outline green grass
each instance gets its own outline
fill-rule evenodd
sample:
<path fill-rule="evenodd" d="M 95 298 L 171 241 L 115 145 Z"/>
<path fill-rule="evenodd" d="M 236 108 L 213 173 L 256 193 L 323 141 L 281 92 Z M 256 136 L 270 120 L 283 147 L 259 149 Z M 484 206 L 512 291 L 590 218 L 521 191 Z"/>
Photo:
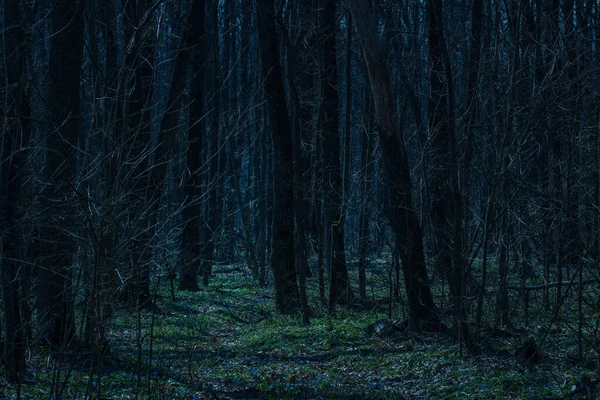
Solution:
<path fill-rule="evenodd" d="M 157 312 L 141 311 L 141 330 L 137 329 L 138 320 L 136 312 L 120 310 L 110 323 L 111 363 L 98 375 L 92 375 L 93 398 L 116 399 L 152 398 L 157 399 L 252 398 L 330 398 L 485 399 L 528 399 L 561 398 L 582 377 L 599 378 L 598 372 L 578 366 L 568 366 L 565 353 L 573 350 L 577 340 L 569 326 L 573 321 L 563 320 L 563 330 L 548 336 L 543 345 L 546 358 L 539 365 L 528 367 L 520 366 L 512 355 L 517 339 L 483 338 L 488 345 L 480 357 L 459 357 L 459 347 L 448 336 L 424 334 L 419 338 L 387 340 L 369 337 L 365 331 L 366 325 L 386 316 L 388 308 L 362 312 L 340 309 L 330 318 L 319 305 L 316 279 L 310 279 L 309 297 L 315 313 L 310 326 L 303 326 L 299 318 L 279 316 L 275 313 L 272 289 L 258 287 L 248 278 L 239 273 L 215 274 L 209 287 L 197 293 L 177 293 L 175 302 L 171 302 L 168 284 L 157 289 Z M 59 364 L 51 357 L 38 353 L 28 361 L 34 377 L 33 382 L 23 386 L 23 399 L 47 399 L 53 374 Z M 83 399 L 90 384 L 90 371 L 70 364 L 61 365 L 60 378 L 64 380 L 70 369 L 64 399 Z M 387 296 L 386 284 L 378 277 L 370 276 L 375 285 L 370 291 L 380 297 Z M 15 388 L 4 383 L 0 387 L 0 399 L 14 395 Z M 400 319 L 406 313 L 400 308 L 394 309 L 394 317 Z M 537 321 L 547 321 L 548 314 L 536 312 Z M 528 333 L 535 333 L 536 324 L 534 320 Z M 152 360 L 150 364 L 150 345 L 152 341 Z M 142 354 L 137 350 L 141 339 Z M 137 370 L 138 360 L 143 367 Z"/>

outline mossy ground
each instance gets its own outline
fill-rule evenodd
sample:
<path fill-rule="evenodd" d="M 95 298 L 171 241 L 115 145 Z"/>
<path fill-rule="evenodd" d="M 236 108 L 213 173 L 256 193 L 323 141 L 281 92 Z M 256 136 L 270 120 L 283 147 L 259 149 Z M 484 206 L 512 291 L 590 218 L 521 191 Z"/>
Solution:
<path fill-rule="evenodd" d="M 570 322 L 564 319 L 560 330 L 547 335 L 543 342 L 544 360 L 535 366 L 521 366 L 513 356 L 519 338 L 482 338 L 485 344 L 481 357 L 460 356 L 459 347 L 450 337 L 435 334 L 389 339 L 370 338 L 364 330 L 368 324 L 387 316 L 387 306 L 369 311 L 355 311 L 339 308 L 335 315 L 329 317 L 319 305 L 316 279 L 310 279 L 310 300 L 315 310 L 310 326 L 303 326 L 299 318 L 279 316 L 274 311 L 272 288 L 258 288 L 250 277 L 240 272 L 216 273 L 209 286 L 196 293 L 176 292 L 176 300 L 172 302 L 168 282 L 156 289 L 156 311 L 119 311 L 110 323 L 111 354 L 99 374 L 93 374 L 80 363 L 58 364 L 54 358 L 38 352 L 28 360 L 32 382 L 22 386 L 22 399 L 49 399 L 53 371 L 58 373 L 58 380 L 64 383 L 61 399 L 83 399 L 90 394 L 93 399 L 147 399 L 270 398 L 277 399 L 300 398 L 481 399 L 529 399 L 564 398 L 580 379 L 597 379 L 600 375 L 594 366 L 569 365 L 566 353 L 572 352 L 577 341 Z M 1 383 L 0 399 L 14 397 L 16 387 Z M 384 297 L 387 285 L 383 282 L 371 294 Z M 399 306 L 393 309 L 393 318 L 403 319 L 404 310 Z M 536 333 L 534 323 L 524 334 Z M 540 313 L 535 314 L 540 321 L 549 319 Z M 377 276 L 370 276 L 372 282 L 377 282 Z"/>

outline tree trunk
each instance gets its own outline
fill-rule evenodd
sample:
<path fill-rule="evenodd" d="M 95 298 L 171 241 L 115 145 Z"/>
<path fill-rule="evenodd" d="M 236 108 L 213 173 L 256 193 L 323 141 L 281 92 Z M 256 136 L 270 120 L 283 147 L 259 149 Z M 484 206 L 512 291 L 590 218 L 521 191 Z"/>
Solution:
<path fill-rule="evenodd" d="M 131 32 L 133 48 L 125 62 L 126 71 L 131 70 L 130 74 L 134 85 L 131 96 L 127 96 L 128 87 L 124 88 L 123 95 L 126 99 L 125 108 L 125 122 L 124 126 L 127 130 L 127 142 L 132 143 L 129 151 L 133 158 L 128 160 L 133 164 L 133 173 L 128 178 L 127 185 L 131 187 L 127 193 L 128 201 L 127 209 L 130 225 L 130 252 L 132 277 L 126 284 L 124 296 L 128 303 L 137 307 L 148 307 L 150 303 L 150 266 L 152 259 L 152 245 L 154 230 L 152 222 L 154 209 L 149 197 L 150 193 L 148 168 L 152 166 L 152 160 L 149 154 L 149 143 L 151 143 L 150 105 L 154 76 L 154 42 L 150 33 L 138 34 L 142 29 L 140 26 L 145 19 L 152 17 L 146 11 L 148 2 L 128 2 L 124 12 L 131 22 L 128 30 Z"/>
<path fill-rule="evenodd" d="M 200 220 L 202 216 L 201 197 L 201 163 L 202 141 L 204 134 L 204 125 L 201 120 L 204 112 L 204 75 L 199 71 L 205 71 L 204 66 L 202 39 L 205 33 L 205 0 L 193 0 L 190 7 L 188 19 L 183 29 L 179 52 L 191 52 L 188 62 L 192 67 L 190 98 L 194 99 L 190 107 L 190 122 L 188 131 L 185 178 L 184 190 L 186 206 L 183 210 L 184 225 L 182 239 L 183 263 L 179 281 L 179 290 L 195 291 L 199 290 L 197 279 L 200 263 Z M 182 56 L 175 60 L 189 67 L 181 58 L 186 58 Z M 187 71 L 183 72 L 183 65 L 180 72 L 187 76 Z M 177 65 L 174 69 L 174 77 L 178 70 Z M 182 97 L 184 92 L 174 94 Z"/>
<path fill-rule="evenodd" d="M 210 139 L 210 176 L 208 181 L 209 193 L 207 208 L 207 221 L 204 225 L 203 234 L 204 245 L 202 253 L 203 260 L 202 265 L 202 271 L 203 283 L 206 287 L 209 283 L 209 278 L 212 273 L 213 257 L 218 231 L 221 221 L 222 198 L 220 189 L 222 177 L 221 173 L 223 160 L 221 148 L 222 144 L 219 133 L 220 115 L 220 68 L 218 10 L 218 0 L 210 0 L 207 4 L 207 17 L 208 27 L 206 41 L 210 60 L 207 65 L 206 80 L 207 118 L 206 122 Z"/>
<path fill-rule="evenodd" d="M 373 17 L 370 13 L 368 2 L 357 0 L 347 0 L 359 38 L 366 62 L 377 115 L 377 127 L 384 159 L 384 166 L 389 189 L 385 194 L 385 212 L 396 237 L 396 242 L 400 252 L 407 294 L 411 325 L 424 325 L 428 328 L 439 328 L 439 321 L 436 315 L 427 273 L 423 248 L 423 238 L 417 215 L 412 204 L 410 170 L 402 133 L 399 128 L 397 114 L 384 47 L 378 35 L 378 29 Z"/>
<path fill-rule="evenodd" d="M 338 97 L 336 25 L 336 0 L 321 0 L 321 46 L 322 51 L 321 60 L 322 64 L 321 73 L 321 88 L 322 102 L 320 112 L 322 123 L 324 178 L 323 186 L 325 190 L 325 219 L 329 233 L 327 243 L 329 254 L 330 280 L 329 311 L 333 312 L 337 304 L 348 304 L 352 299 L 352 292 L 347 270 L 344 239 L 343 195 L 342 176 L 340 161 L 339 97 Z"/>
<path fill-rule="evenodd" d="M 271 266 L 274 274 L 276 305 L 277 310 L 284 314 L 296 314 L 300 309 L 299 293 L 296 279 L 294 241 L 294 201 L 293 156 L 292 133 L 285 95 L 284 78 L 281 66 L 275 26 L 273 0 L 256 0 L 258 33 L 265 91 L 265 96 L 270 109 L 271 131 L 274 155 L 273 190 L 274 188 Z"/>
<path fill-rule="evenodd" d="M 463 118 L 464 122 L 464 138 L 466 142 L 463 151 L 460 180 L 464 197 L 465 228 L 464 231 L 465 237 L 463 242 L 467 243 L 470 235 L 470 224 L 473 217 L 471 211 L 471 197 L 470 172 L 473 156 L 473 147 L 475 134 L 479 89 L 479 77 L 481 53 L 482 33 L 483 5 L 483 0 L 473 0 L 471 3 L 471 18 L 470 22 L 471 28 L 467 86 L 466 99 L 468 107 Z"/>
<path fill-rule="evenodd" d="M 305 92 L 310 88 L 307 77 L 309 69 L 306 44 L 307 39 L 306 28 L 302 24 L 308 16 L 306 4 L 301 4 L 299 12 L 301 21 L 293 23 L 301 26 L 300 43 L 299 48 L 292 45 L 290 37 L 291 32 L 282 28 L 280 31 L 286 51 L 287 69 L 286 74 L 289 87 L 292 107 L 293 146 L 294 172 L 294 189 L 295 239 L 296 271 L 298 275 L 300 299 L 301 303 L 303 323 L 309 325 L 309 312 L 308 299 L 306 291 L 306 280 L 310 271 L 307 254 L 306 227 L 308 219 L 307 215 L 308 207 L 305 207 L 305 178 L 304 173 L 307 169 L 305 152 L 302 145 L 303 139 L 306 135 L 305 130 L 311 126 L 305 115 L 307 106 L 301 100 L 302 96 L 299 92 L 300 88 Z"/>
<path fill-rule="evenodd" d="M 367 93 L 365 96 L 365 102 L 368 106 L 365 113 L 368 120 L 366 124 L 367 128 L 363 135 L 361 151 L 361 186 L 362 200 L 359 227 L 359 264 L 358 268 L 359 282 L 359 295 L 362 300 L 366 300 L 366 265 L 370 242 L 369 217 L 369 209 L 371 193 L 371 185 L 370 180 L 372 179 L 373 169 L 372 155 L 374 146 L 374 141 L 373 124 L 374 118 L 372 110 L 372 105 L 371 96 Z"/>
<path fill-rule="evenodd" d="M 41 251 L 42 261 L 39 309 L 40 336 L 45 343 L 55 349 L 59 349 L 72 345 L 75 337 L 74 304 L 72 288 L 72 261 L 77 248 L 71 232 L 75 225 L 75 216 L 76 158 L 80 125 L 81 104 L 80 95 L 80 79 L 83 55 L 84 23 L 83 15 L 84 1 L 57 0 L 52 9 L 51 17 L 52 29 L 49 74 L 48 104 L 52 127 L 47 140 L 47 155 L 45 169 L 45 183 L 42 195 L 44 211 Z"/>
<path fill-rule="evenodd" d="M 24 6 L 17 0 L 4 0 L 4 17 L 3 26 L 5 30 L 3 51 L 7 75 L 6 80 L 7 85 L 5 111 L 14 116 L 5 119 L 0 144 L 2 151 L 0 155 L 0 215 L 0 274 L 4 315 L 3 325 L 4 331 L 4 353 L 2 354 L 6 376 L 10 382 L 20 383 L 26 374 L 25 354 L 27 341 L 24 317 L 21 307 L 22 302 L 21 289 L 23 265 L 17 261 L 24 259 L 25 254 L 18 221 L 22 187 L 22 176 L 27 158 L 30 134 L 30 128 L 28 120 L 29 112 L 23 74 L 26 70 L 26 49 L 24 18 L 21 17 Z"/>
<path fill-rule="evenodd" d="M 464 199 L 460 187 L 460 173 L 457 154 L 457 144 L 454 119 L 454 104 L 453 81 L 444 35 L 442 0 L 427 0 L 427 19 L 429 46 L 429 57 L 431 64 L 430 76 L 429 119 L 429 126 L 432 148 L 432 167 L 430 181 L 432 201 L 431 211 L 435 242 L 435 256 L 438 269 L 442 271 L 448 281 L 457 323 L 459 341 L 464 341 L 470 354 L 476 352 L 465 322 L 465 314 L 463 308 L 464 283 L 463 234 L 464 212 Z"/>
<path fill-rule="evenodd" d="M 327 305 L 325 290 L 324 261 L 325 255 L 325 251 L 324 247 L 326 242 L 325 238 L 326 230 L 323 224 L 323 179 L 322 175 L 323 171 L 322 152 L 322 141 L 320 135 L 320 123 L 318 122 L 319 126 L 315 131 L 314 137 L 315 147 L 313 160 L 314 172 L 313 199 L 312 198 L 313 208 L 312 212 L 313 214 L 312 222 L 313 228 L 313 241 L 316 248 L 317 256 L 317 271 L 319 286 L 319 297 L 322 305 Z"/>
<path fill-rule="evenodd" d="M 346 74 L 345 85 L 346 93 L 345 104 L 344 147 L 343 178 L 343 207 L 342 218 L 345 218 L 345 214 L 348 207 L 350 192 L 350 176 L 352 159 L 351 154 L 351 142 L 352 104 L 352 35 L 354 28 L 352 22 L 351 14 L 347 11 L 346 16 L 347 23 L 346 52 Z"/>

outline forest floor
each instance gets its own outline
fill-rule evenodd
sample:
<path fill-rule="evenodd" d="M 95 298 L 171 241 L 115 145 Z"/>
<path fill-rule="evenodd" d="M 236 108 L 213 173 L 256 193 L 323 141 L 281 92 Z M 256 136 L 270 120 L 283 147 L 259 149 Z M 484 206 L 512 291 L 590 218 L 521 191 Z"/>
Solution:
<path fill-rule="evenodd" d="M 572 365 L 566 361 L 578 341 L 570 329 L 554 329 L 540 344 L 544 352 L 542 361 L 534 365 L 523 365 L 514 358 L 514 351 L 526 334 L 536 334 L 536 327 L 526 331 L 520 337 L 482 337 L 484 345 L 481 355 L 476 357 L 460 356 L 460 348 L 449 336 L 434 334 L 380 338 L 367 335 L 366 326 L 389 315 L 387 305 L 368 311 L 354 311 L 340 308 L 331 318 L 317 305 L 310 326 L 303 326 L 299 318 L 277 316 L 275 311 L 272 288 L 258 288 L 249 276 L 229 267 L 218 270 L 208 287 L 197 293 L 175 292 L 176 299 L 172 302 L 169 282 L 162 283 L 155 294 L 155 311 L 128 312 L 121 309 L 110 324 L 110 354 L 99 374 L 93 374 L 81 364 L 71 363 L 60 365 L 49 356 L 31 356 L 28 362 L 32 377 L 22 388 L 22 399 L 48 399 L 53 375 L 63 393 L 53 399 L 159 399 L 262 398 L 285 399 L 289 398 L 374 399 L 556 399 L 565 398 L 583 382 L 595 382 L 600 376 L 598 365 Z M 0 399 L 13 398 L 16 388 L 0 381 Z M 310 300 L 312 305 L 318 304 L 318 286 L 313 277 L 310 281 Z M 399 305 L 393 312 L 393 317 L 402 321 L 404 313 Z"/>

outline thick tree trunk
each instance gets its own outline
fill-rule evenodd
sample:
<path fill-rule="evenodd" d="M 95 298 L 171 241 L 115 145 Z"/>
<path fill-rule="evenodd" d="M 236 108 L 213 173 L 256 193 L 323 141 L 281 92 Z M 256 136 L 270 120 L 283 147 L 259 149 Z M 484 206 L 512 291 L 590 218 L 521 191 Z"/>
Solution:
<path fill-rule="evenodd" d="M 152 259 L 152 243 L 154 234 L 153 219 L 153 206 L 149 197 L 150 186 L 148 170 L 151 165 L 149 146 L 151 136 L 150 115 L 150 100 L 152 96 L 154 57 L 154 44 L 151 33 L 138 34 L 142 28 L 140 26 L 146 17 L 152 19 L 146 14 L 147 2 L 143 1 L 139 3 L 133 2 L 128 2 L 125 12 L 131 23 L 128 30 L 131 31 L 133 49 L 128 55 L 125 66 L 130 72 L 134 86 L 130 97 L 127 96 L 127 87 L 124 92 L 125 102 L 125 125 L 127 142 L 133 144 L 129 154 L 134 158 L 127 160 L 133 164 L 133 172 L 128 177 L 128 213 L 131 226 L 130 237 L 130 251 L 132 274 L 131 279 L 126 283 L 124 298 L 128 303 L 137 307 L 148 307 L 150 303 L 150 266 Z"/>
<path fill-rule="evenodd" d="M 76 248 L 72 230 L 75 226 L 75 216 L 76 158 L 80 125 L 81 106 L 80 95 L 80 79 L 83 55 L 84 21 L 83 17 L 84 1 L 57 0 L 52 9 L 51 17 L 52 29 L 49 74 L 48 104 L 52 127 L 47 140 L 47 155 L 45 169 L 45 183 L 42 195 L 44 214 L 41 249 L 42 260 L 39 320 L 41 340 L 56 349 L 71 345 L 75 336 L 74 309 L 72 287 L 72 263 Z"/>
<path fill-rule="evenodd" d="M 117 249 L 119 226 L 122 221 L 116 217 L 122 211 L 120 205 L 116 200 L 123 193 L 121 185 L 116 185 L 117 177 L 122 172 L 119 158 L 115 156 L 122 137 L 116 121 L 117 117 L 122 118 L 122 113 L 116 111 L 117 97 L 112 98 L 106 94 L 116 90 L 115 85 L 117 80 L 113 74 L 117 69 L 117 45 L 114 31 L 116 24 L 116 11 L 112 4 L 102 1 L 95 4 L 97 8 L 94 12 L 96 16 L 87 28 L 88 36 L 94 37 L 90 46 L 97 53 L 92 57 L 96 60 L 103 59 L 100 55 L 104 52 L 104 69 L 92 68 L 92 75 L 98 84 L 95 94 L 95 101 L 102 99 L 104 106 L 98 111 L 95 121 L 102 134 L 97 140 L 96 149 L 106 161 L 98 170 L 90 169 L 98 178 L 95 183 L 96 199 L 103 204 L 101 218 L 99 222 L 94 263 L 94 270 L 90 275 L 91 284 L 87 285 L 90 298 L 87 310 L 84 345 L 97 353 L 101 351 L 103 338 L 97 332 L 112 305 L 106 299 L 112 297 L 113 288 L 109 286 L 110 279 L 114 271 L 113 266 L 120 261 L 120 254 Z M 101 32 L 104 40 L 100 41 L 92 32 Z"/>
<path fill-rule="evenodd" d="M 291 126 L 285 96 L 284 77 L 280 62 L 275 23 L 273 4 L 273 0 L 256 0 L 258 33 L 265 91 L 265 95 L 270 109 L 271 131 L 274 155 L 273 190 L 274 188 L 271 266 L 274 274 L 276 297 L 276 307 L 279 312 L 285 314 L 296 314 L 300 309 L 299 293 L 296 279 L 294 241 L 294 206 L 293 151 Z"/>
<path fill-rule="evenodd" d="M 4 0 L 4 46 L 3 51 L 7 76 L 5 111 L 15 117 L 5 119 L 0 144 L 2 151 L 0 155 L 0 215 L 0 273 L 4 318 L 3 322 L 4 334 L 4 353 L 0 355 L 3 359 L 6 376 L 10 382 L 20 383 L 26 374 L 25 356 L 27 339 L 22 307 L 21 289 L 23 265 L 17 261 L 24 259 L 24 248 L 18 220 L 22 189 L 22 176 L 27 158 L 30 130 L 28 121 L 29 109 L 24 85 L 23 74 L 26 69 L 26 45 L 24 29 L 23 7 L 18 0 Z"/>
<path fill-rule="evenodd" d="M 199 290 L 197 279 L 200 263 L 200 221 L 202 217 L 201 197 L 201 163 L 202 141 L 204 134 L 204 125 L 201 120 L 204 112 L 204 55 L 202 42 L 205 31 L 205 0 L 193 0 L 190 7 L 188 19 L 183 29 L 180 48 L 179 52 L 190 52 L 189 60 L 184 61 L 186 57 L 182 55 L 176 60 L 176 64 L 181 62 L 182 67 L 175 67 L 173 79 L 177 78 L 175 73 L 181 73 L 187 77 L 187 71 L 183 71 L 183 67 L 188 67 L 187 62 L 191 64 L 193 72 L 191 76 L 191 91 L 190 96 L 193 100 L 190 106 L 190 122 L 188 132 L 184 191 L 186 205 L 183 211 L 184 224 L 182 240 L 183 262 L 179 280 L 179 290 L 195 291 Z M 174 93 L 174 95 L 183 97 L 183 92 Z"/>
<path fill-rule="evenodd" d="M 454 312 L 457 319 L 458 336 L 460 340 L 464 341 L 470 354 L 476 352 L 466 324 L 463 306 L 465 266 L 463 250 L 464 197 L 460 188 L 460 172 L 457 154 L 457 143 L 454 119 L 454 99 L 452 74 L 450 68 L 450 62 L 444 37 L 442 0 L 427 0 L 427 19 L 429 46 L 429 57 L 431 64 L 430 76 L 429 119 L 429 128 L 432 146 L 432 170 L 430 179 L 432 224 L 434 232 L 436 266 L 447 278 L 453 301 Z"/>
<path fill-rule="evenodd" d="M 307 254 L 306 226 L 308 222 L 305 204 L 305 179 L 304 172 L 306 168 L 305 152 L 302 145 L 302 138 L 306 135 L 305 131 L 311 124 L 305 124 L 304 115 L 306 105 L 302 105 L 300 87 L 304 92 L 308 90 L 305 76 L 308 72 L 309 66 L 304 43 L 307 39 L 306 27 L 302 27 L 299 40 L 301 44 L 299 48 L 292 45 L 290 37 L 292 32 L 281 29 L 281 37 L 285 46 L 286 52 L 284 57 L 287 61 L 287 80 L 290 90 L 290 95 L 292 107 L 293 147 L 294 171 L 294 195 L 295 239 L 296 269 L 298 276 L 303 322 L 309 325 L 309 312 L 308 299 L 306 291 L 306 280 L 310 271 Z M 304 20 L 308 17 L 306 3 L 299 5 L 301 21 L 294 21 L 294 25 L 301 25 L 302 21 L 308 26 L 312 26 Z"/>
<path fill-rule="evenodd" d="M 398 125 L 398 120 L 385 51 L 378 34 L 378 30 L 373 17 L 370 13 L 368 2 L 357 0 L 347 0 L 366 61 L 377 117 L 377 127 L 384 159 L 384 166 L 389 189 L 386 194 L 385 211 L 395 236 L 401 257 L 411 322 L 414 325 L 425 325 L 430 328 L 439 326 L 439 321 L 436 315 L 427 273 L 423 248 L 423 237 L 417 214 L 412 205 L 410 169 L 401 131 Z"/>

